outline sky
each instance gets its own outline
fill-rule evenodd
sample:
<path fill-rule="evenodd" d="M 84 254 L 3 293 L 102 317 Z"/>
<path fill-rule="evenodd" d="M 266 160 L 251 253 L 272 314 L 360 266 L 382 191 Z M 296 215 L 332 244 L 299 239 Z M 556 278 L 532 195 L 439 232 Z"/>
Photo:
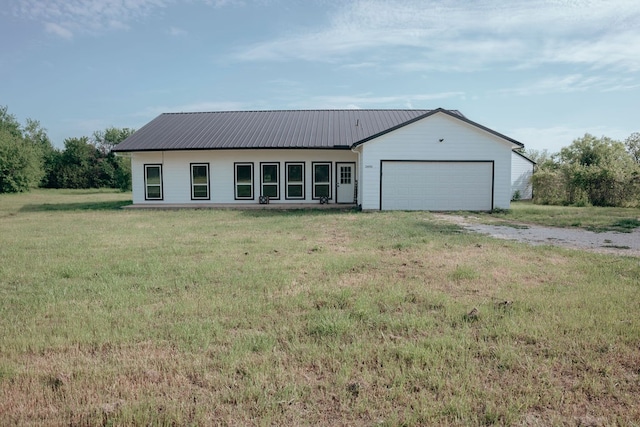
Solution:
<path fill-rule="evenodd" d="M 528 150 L 548 150 L 551 154 L 587 133 L 622 140 L 640 129 L 640 0 L 440 0 L 2 0 L 9 3 L 0 9 L 0 106 L 5 106 L 23 124 L 28 117 L 39 121 L 56 147 L 63 148 L 65 138 L 87 136 L 111 126 L 138 129 L 163 112 L 295 109 L 458 109 L 469 119 L 522 142 Z"/>

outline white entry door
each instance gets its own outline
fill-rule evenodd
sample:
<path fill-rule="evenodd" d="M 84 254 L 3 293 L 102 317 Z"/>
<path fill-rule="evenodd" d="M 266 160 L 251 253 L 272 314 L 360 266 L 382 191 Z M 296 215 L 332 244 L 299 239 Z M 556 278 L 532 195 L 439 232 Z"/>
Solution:
<path fill-rule="evenodd" d="M 355 163 L 336 163 L 336 203 L 354 203 L 355 195 L 354 197 L 355 185 Z"/>

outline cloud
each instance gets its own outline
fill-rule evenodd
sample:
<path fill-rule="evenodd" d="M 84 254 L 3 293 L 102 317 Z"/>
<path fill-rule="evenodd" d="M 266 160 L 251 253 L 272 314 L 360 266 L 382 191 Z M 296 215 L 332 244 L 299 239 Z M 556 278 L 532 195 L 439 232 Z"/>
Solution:
<path fill-rule="evenodd" d="M 283 61 L 300 59 L 308 61 L 366 63 L 369 55 L 387 58 L 388 63 L 398 62 L 397 68 L 408 70 L 437 70 L 474 71 L 490 65 L 505 64 L 511 67 L 523 67 L 549 63 L 576 64 L 599 67 L 612 65 L 629 72 L 640 68 L 640 3 L 635 0 L 613 0 L 605 2 L 594 0 L 523 0 L 506 3 L 500 0 L 489 0 L 481 2 L 443 2 L 438 0 L 362 0 L 348 2 L 330 3 L 329 20 L 313 29 L 284 34 L 277 38 L 258 42 L 236 52 L 236 59 L 244 61 Z M 411 56 L 412 61 L 405 61 L 406 56 Z M 353 58 L 359 54 L 365 58 Z"/>
<path fill-rule="evenodd" d="M 640 86 L 640 84 L 636 84 L 632 78 L 615 75 L 611 76 L 606 75 L 588 76 L 581 74 L 571 74 L 567 75 L 546 77 L 532 82 L 528 82 L 521 86 L 513 88 L 502 89 L 496 92 L 503 95 L 527 96 L 532 95 L 539 95 L 561 93 L 584 92 L 590 91 L 609 92 L 632 89 Z"/>
<path fill-rule="evenodd" d="M 204 3 L 210 6 L 212 6 L 218 8 L 223 7 L 229 5 L 240 5 L 244 4 L 244 1 L 240 0 L 204 0 Z"/>
<path fill-rule="evenodd" d="M 109 30 L 121 30 L 129 28 L 129 22 L 146 17 L 153 11 L 166 6 L 174 0 L 41 0 L 22 0 L 14 5 L 13 14 L 44 23 L 46 31 L 64 38 L 69 38 L 69 34 L 78 33 L 97 33 Z"/>
<path fill-rule="evenodd" d="M 362 62 L 356 63 L 351 63 L 343 65 L 342 64 L 342 68 L 349 69 L 358 69 L 373 68 L 379 65 L 379 63 L 377 62 L 366 61 Z"/>
<path fill-rule="evenodd" d="M 99 33 L 110 30 L 125 30 L 130 28 L 128 23 L 146 18 L 157 10 L 179 2 L 179 0 L 15 0 L 12 12 L 16 15 L 44 23 L 46 31 L 64 38 L 69 38 L 69 33 Z M 199 1 L 212 7 L 219 8 L 230 5 L 243 4 L 238 0 L 191 0 Z M 176 36 L 185 34 L 183 29 L 171 27 L 170 34 Z"/>
<path fill-rule="evenodd" d="M 69 30 L 55 23 L 46 23 L 45 26 L 45 31 L 49 33 L 53 34 L 65 39 L 72 39 L 73 37 L 73 33 Z"/>
<path fill-rule="evenodd" d="M 169 34 L 170 35 L 174 37 L 182 37 L 187 35 L 188 34 L 186 30 L 176 27 L 171 26 L 168 32 Z"/>
<path fill-rule="evenodd" d="M 598 38 L 565 41 L 561 40 L 550 41 L 542 48 L 540 56 L 532 60 L 532 64 L 541 63 L 558 63 L 583 64 L 595 69 L 609 68 L 611 67 L 634 72 L 640 71 L 640 31 L 632 31 L 618 32 L 611 34 L 605 34 Z"/>

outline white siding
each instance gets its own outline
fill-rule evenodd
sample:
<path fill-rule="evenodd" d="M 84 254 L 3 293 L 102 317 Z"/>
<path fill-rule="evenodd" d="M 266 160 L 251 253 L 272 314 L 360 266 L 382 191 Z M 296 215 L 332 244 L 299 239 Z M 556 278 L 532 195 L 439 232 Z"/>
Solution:
<path fill-rule="evenodd" d="M 442 113 L 438 113 L 363 144 L 358 150 L 362 150 L 362 161 L 360 168 L 362 175 L 362 209 L 380 209 L 380 169 L 382 160 L 421 160 L 466 161 L 470 160 L 483 161 L 494 161 L 494 183 L 493 204 L 494 208 L 509 208 L 511 195 L 511 143 L 488 132 Z M 452 193 L 450 197 L 460 197 Z"/>
<path fill-rule="evenodd" d="M 174 204 L 217 204 L 242 203 L 257 204 L 260 191 L 260 162 L 277 162 L 281 165 L 279 171 L 280 199 L 271 203 L 319 203 L 312 199 L 312 162 L 331 162 L 332 188 L 332 198 L 331 203 L 335 203 L 335 162 L 357 162 L 357 154 L 347 150 L 288 150 L 266 149 L 264 150 L 217 150 L 150 152 L 137 152 L 132 154 L 133 204 L 157 203 Z M 305 162 L 305 199 L 285 200 L 285 162 Z M 210 163 L 210 200 L 191 200 L 190 163 Z M 235 200 L 234 163 L 254 163 L 254 200 Z M 144 185 L 144 164 L 162 164 L 164 200 L 160 201 L 146 201 Z"/>
<path fill-rule="evenodd" d="M 511 192 L 512 198 L 516 191 L 518 191 L 520 195 L 520 199 L 529 200 L 533 198 L 533 192 L 531 180 L 534 169 L 534 164 L 529 160 L 514 152 L 512 154 L 512 172 L 511 170 L 512 185 Z"/>

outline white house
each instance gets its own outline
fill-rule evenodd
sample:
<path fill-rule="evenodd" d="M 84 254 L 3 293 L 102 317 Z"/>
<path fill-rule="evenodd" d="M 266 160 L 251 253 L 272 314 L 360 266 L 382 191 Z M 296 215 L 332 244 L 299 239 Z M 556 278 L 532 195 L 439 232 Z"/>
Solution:
<path fill-rule="evenodd" d="M 120 154 L 130 153 L 132 163 L 133 204 L 143 206 L 256 204 L 260 203 L 303 204 L 333 203 L 360 206 L 366 210 L 489 210 L 496 208 L 509 208 L 512 191 L 512 149 L 524 147 L 521 143 L 472 121 L 456 110 L 340 110 L 256 111 L 161 114 L 117 146 L 114 151 Z"/>
<path fill-rule="evenodd" d="M 524 155 L 517 151 L 512 151 L 512 169 L 511 173 L 512 185 L 512 199 L 531 200 L 533 196 L 532 178 L 534 170 L 535 162 Z"/>

